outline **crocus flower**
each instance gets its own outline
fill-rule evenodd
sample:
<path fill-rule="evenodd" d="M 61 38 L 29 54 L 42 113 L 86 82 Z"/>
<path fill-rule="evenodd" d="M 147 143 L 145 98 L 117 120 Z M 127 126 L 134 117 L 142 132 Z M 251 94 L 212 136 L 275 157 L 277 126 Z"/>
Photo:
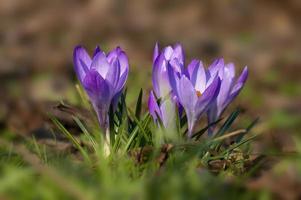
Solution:
<path fill-rule="evenodd" d="M 77 46 L 74 50 L 73 58 L 75 70 L 78 78 L 83 87 L 88 95 L 91 102 L 97 114 L 98 119 L 101 127 L 106 131 L 109 125 L 108 115 L 109 109 L 111 104 L 117 102 L 120 95 L 127 79 L 128 73 L 129 68 L 128 59 L 124 51 L 119 47 L 118 47 L 107 54 L 98 47 L 95 49 L 93 57 L 91 58 L 83 47 Z"/>
<path fill-rule="evenodd" d="M 210 107 L 209 111 L 208 112 L 208 120 L 209 124 L 214 122 L 218 120 L 221 115 L 226 108 L 234 99 L 239 93 L 243 87 L 247 79 L 248 75 L 248 69 L 249 68 L 245 67 L 241 74 L 238 78 L 239 79 L 235 80 L 235 67 L 233 63 L 225 64 L 223 59 L 218 59 L 213 62 L 213 63 L 209 68 L 209 72 L 210 76 L 214 76 L 218 75 L 221 80 L 221 85 L 220 90 L 215 101 L 214 102 Z M 212 128 L 209 130 L 209 134 L 212 134 L 213 129 Z"/>
<path fill-rule="evenodd" d="M 153 61 L 153 68 L 152 75 L 153 91 L 151 91 L 148 102 L 149 111 L 155 121 L 158 121 L 158 116 L 166 128 L 173 117 L 173 112 L 172 114 L 173 109 L 178 103 L 175 95 L 173 94 L 172 89 L 169 83 L 168 73 L 167 69 L 167 65 L 170 65 L 174 70 L 176 72 L 180 74 L 183 73 L 184 67 L 184 54 L 183 49 L 181 45 L 177 44 L 173 46 L 168 46 L 164 48 L 160 51 L 157 43 L 154 50 Z M 161 101 L 160 105 L 158 105 L 157 100 L 160 99 Z"/>
<path fill-rule="evenodd" d="M 153 63 L 152 80 L 154 91 L 156 95 L 156 96 L 160 98 L 165 96 L 171 91 L 171 87 L 169 85 L 168 75 L 167 68 L 167 64 L 169 64 L 173 67 L 176 72 L 181 73 L 183 72 L 184 68 L 184 54 L 182 46 L 179 44 L 174 45 L 174 47 L 169 46 L 165 47 L 160 53 L 158 44 L 156 44 L 154 51 L 153 59 Z"/>
<path fill-rule="evenodd" d="M 170 84 L 181 105 L 182 105 L 185 111 L 187 119 L 188 127 L 188 137 L 192 136 L 194 126 L 201 116 L 201 115 L 207 111 L 211 104 L 215 99 L 219 91 L 221 79 L 217 76 L 211 76 L 204 68 L 202 62 L 197 60 L 193 60 L 188 66 L 186 71 L 182 74 L 177 73 L 171 66 L 168 66 L 168 71 Z"/>

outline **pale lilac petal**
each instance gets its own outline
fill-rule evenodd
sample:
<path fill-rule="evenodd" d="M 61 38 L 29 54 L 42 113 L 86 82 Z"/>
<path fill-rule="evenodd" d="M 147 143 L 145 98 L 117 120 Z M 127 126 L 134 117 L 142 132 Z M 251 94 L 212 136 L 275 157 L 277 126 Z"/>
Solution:
<path fill-rule="evenodd" d="M 120 73 L 120 65 L 118 59 L 115 59 L 112 63 L 109 69 L 108 70 L 108 71 L 105 78 L 107 82 L 108 83 L 110 84 L 113 89 L 114 87 L 114 91 L 117 87 L 118 81 L 119 81 Z M 114 93 L 117 93 L 115 90 Z"/>
<path fill-rule="evenodd" d="M 118 58 L 120 65 L 121 69 L 120 71 L 120 75 L 124 75 L 123 74 L 128 72 L 129 68 L 129 63 L 128 58 L 124 51 L 120 51 L 119 54 Z"/>
<path fill-rule="evenodd" d="M 248 67 L 245 67 L 242 73 L 238 79 L 231 92 L 231 95 L 236 95 L 241 90 L 245 83 L 248 77 Z"/>
<path fill-rule="evenodd" d="M 207 77 L 206 72 L 203 66 L 202 62 L 199 62 L 199 64 L 196 68 L 197 70 L 195 74 L 196 77 L 195 80 L 194 86 L 196 90 L 202 93 L 203 93 L 206 88 L 207 81 Z"/>
<path fill-rule="evenodd" d="M 195 111 L 196 109 L 196 115 L 198 119 L 200 116 L 201 115 L 208 110 L 211 105 L 215 100 L 218 94 L 219 94 L 221 83 L 220 79 L 217 75 L 216 77 L 210 86 L 207 87 L 201 97 L 199 97 L 198 102 L 197 100 Z"/>
<path fill-rule="evenodd" d="M 153 84 L 154 91 L 158 98 L 159 97 L 163 97 L 169 93 L 170 91 L 169 81 L 168 79 L 167 68 L 166 64 L 167 64 L 163 54 L 160 54 L 158 58 L 154 64 L 153 68 L 153 72 L 152 76 Z"/>
<path fill-rule="evenodd" d="M 154 91 L 157 96 L 161 95 L 160 94 L 159 87 L 159 82 L 158 77 L 159 79 L 160 71 L 161 71 L 160 68 L 161 67 L 163 62 L 164 62 L 164 55 L 160 54 L 156 60 L 153 65 L 152 72 L 152 82 Z"/>
<path fill-rule="evenodd" d="M 234 98 L 238 95 L 245 84 L 246 81 L 248 77 L 248 69 L 249 68 L 245 67 L 242 73 L 236 82 L 236 83 L 232 89 L 230 94 L 229 95 L 229 96 L 225 103 L 224 107 L 226 107 L 230 102 L 234 100 Z"/>
<path fill-rule="evenodd" d="M 179 61 L 179 60 L 175 58 L 175 59 L 170 60 L 168 63 L 173 67 L 176 72 L 182 74 L 184 70 L 183 66 Z"/>
<path fill-rule="evenodd" d="M 123 72 L 123 73 L 119 78 L 118 85 L 117 83 L 116 91 L 120 91 L 124 88 L 128 75 L 128 70 L 127 68 L 125 72 Z"/>
<path fill-rule="evenodd" d="M 190 137 L 192 133 L 193 128 L 196 120 L 196 117 L 195 108 L 198 97 L 197 96 L 194 88 L 190 81 L 185 77 L 187 76 L 182 76 L 180 80 L 179 86 L 178 88 L 179 96 L 179 100 L 185 111 L 187 119 L 188 125 L 188 136 Z"/>
<path fill-rule="evenodd" d="M 160 93 L 159 91 L 160 96 L 159 97 L 165 98 L 166 96 L 170 94 L 171 90 L 170 84 L 169 83 L 169 79 L 167 69 L 168 68 L 164 67 L 164 71 L 161 71 L 160 75 L 158 81 L 159 79 L 159 89 Z"/>
<path fill-rule="evenodd" d="M 75 47 L 73 55 L 73 60 L 76 73 L 79 80 L 82 83 L 88 70 L 90 69 L 91 63 L 92 62 L 90 57 L 84 48 L 80 46 L 76 46 L 78 47 Z"/>
<path fill-rule="evenodd" d="M 215 77 L 218 72 L 219 72 L 222 67 L 224 67 L 224 60 L 223 58 L 219 58 L 219 59 L 214 60 L 214 62 L 210 65 L 208 69 L 212 77 L 213 76 Z"/>
<path fill-rule="evenodd" d="M 91 66 L 91 69 L 93 69 L 97 71 L 103 78 L 105 78 L 110 67 L 110 64 L 108 62 L 106 57 L 104 53 L 100 52 L 98 53 L 97 53 L 93 59 Z"/>
<path fill-rule="evenodd" d="M 184 52 L 182 46 L 180 44 L 176 44 L 173 49 L 173 52 L 171 56 L 170 60 L 177 59 L 183 68 L 184 66 Z"/>
<path fill-rule="evenodd" d="M 224 68 L 224 72 L 222 76 L 220 92 L 219 92 L 216 103 L 217 103 L 218 112 L 217 115 L 220 115 L 223 111 L 227 105 L 226 105 L 229 98 L 234 81 L 234 74 L 232 69 L 235 67 L 232 65 L 229 66 Z"/>
<path fill-rule="evenodd" d="M 198 98 L 195 90 L 193 86 L 189 80 L 184 76 L 182 76 L 180 80 L 180 83 L 178 87 L 179 97 L 180 102 L 185 109 L 185 107 L 190 110 L 194 110 L 194 107 L 196 102 Z"/>
<path fill-rule="evenodd" d="M 120 49 L 121 48 L 117 47 L 116 48 L 112 50 L 108 53 L 106 57 L 107 57 L 107 61 L 110 63 L 112 63 L 114 59 L 115 61 L 116 57 L 117 59 Z"/>
<path fill-rule="evenodd" d="M 229 63 L 225 65 L 225 69 L 223 70 L 227 70 L 229 74 L 229 76 L 234 78 L 235 76 L 235 65 L 233 63 Z"/>
<path fill-rule="evenodd" d="M 222 79 L 225 65 L 224 66 L 224 61 L 221 57 L 220 59 L 217 59 L 209 66 L 208 71 L 206 74 L 207 74 L 207 85 L 210 85 L 213 81 L 217 75 Z"/>
<path fill-rule="evenodd" d="M 174 50 L 173 49 L 171 46 L 168 46 L 163 49 L 163 53 L 165 57 L 166 60 L 170 60 Z"/>
<path fill-rule="evenodd" d="M 161 120 L 165 128 L 169 128 L 170 126 L 173 122 L 175 118 L 175 105 L 170 99 L 166 99 L 168 100 L 162 101 L 160 106 L 161 116 Z"/>
<path fill-rule="evenodd" d="M 196 79 L 197 69 L 199 65 L 200 61 L 195 59 L 193 59 L 188 65 L 185 73 L 189 78 L 193 84 L 194 85 L 195 85 Z"/>
<path fill-rule="evenodd" d="M 116 48 L 110 52 L 108 53 L 107 58 L 108 61 L 111 65 L 114 60 L 118 59 L 120 64 L 120 75 L 122 75 L 129 67 L 129 63 L 128 58 L 124 51 L 119 47 Z"/>

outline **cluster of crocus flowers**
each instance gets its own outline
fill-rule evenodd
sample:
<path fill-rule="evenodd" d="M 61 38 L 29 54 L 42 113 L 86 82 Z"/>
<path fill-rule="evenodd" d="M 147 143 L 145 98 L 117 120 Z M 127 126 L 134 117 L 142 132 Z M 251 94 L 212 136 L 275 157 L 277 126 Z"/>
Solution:
<path fill-rule="evenodd" d="M 161 53 L 158 50 L 157 44 L 154 51 L 153 78 L 153 85 L 156 96 L 151 91 L 148 104 L 150 113 L 157 122 L 159 117 L 165 127 L 170 119 L 170 114 L 166 112 L 165 105 L 165 100 L 170 99 L 177 106 L 179 111 L 184 107 L 188 125 L 188 137 L 192 137 L 194 126 L 203 114 L 207 114 L 208 121 L 209 125 L 218 120 L 225 109 L 239 93 L 246 81 L 248 74 L 248 70 L 246 66 L 237 80 L 235 80 L 235 68 L 233 63 L 225 64 L 223 59 L 218 59 L 207 69 L 205 69 L 201 61 L 195 59 L 191 61 L 185 69 L 184 63 L 184 54 L 181 46 L 177 45 L 173 48 L 169 46 L 163 49 Z M 165 95 L 163 99 L 159 88 L 166 88 L 164 94 Z M 213 129 L 212 126 L 209 130 L 209 134 L 212 134 Z M 160 99 L 160 106 L 158 103 L 158 96 Z"/>
<path fill-rule="evenodd" d="M 160 51 L 157 43 L 154 50 L 153 63 L 152 79 L 153 87 L 153 91 L 150 92 L 148 103 L 149 111 L 152 116 L 158 124 L 159 119 L 167 129 L 171 123 L 174 119 L 174 115 L 173 108 L 178 104 L 177 97 L 173 94 L 172 89 L 169 83 L 168 66 L 172 68 L 175 72 L 182 73 L 184 66 L 184 53 L 181 45 L 177 44 L 173 46 L 168 46 Z M 168 98 L 171 96 L 173 98 Z M 157 102 L 160 101 L 160 104 Z"/>
<path fill-rule="evenodd" d="M 203 115 L 207 115 L 209 125 L 219 119 L 223 112 L 239 93 L 243 87 L 248 77 L 248 70 L 246 66 L 239 77 L 235 80 L 235 68 L 233 63 L 225 64 L 223 59 L 217 59 L 206 69 L 203 65 L 202 61 L 194 59 L 185 68 L 185 58 L 182 46 L 178 44 L 172 46 L 168 46 L 160 50 L 158 44 L 156 44 L 153 57 L 153 66 L 152 77 L 153 89 L 150 93 L 148 102 L 149 112 L 158 125 L 162 123 L 165 128 L 168 128 L 175 119 L 175 114 L 183 115 L 183 110 L 186 115 L 188 126 L 188 137 L 192 136 L 195 125 Z M 74 49 L 74 64 L 76 73 L 79 80 L 88 95 L 93 106 L 97 114 L 100 125 L 104 130 L 108 130 L 109 122 L 108 113 L 111 106 L 115 108 L 120 95 L 123 89 L 128 76 L 129 66 L 128 59 L 124 51 L 118 47 L 107 54 L 98 47 L 96 48 L 91 58 L 83 47 L 79 46 Z M 214 130 L 211 127 L 209 134 Z"/>
<path fill-rule="evenodd" d="M 92 59 L 83 47 L 77 46 L 74 50 L 74 65 L 77 76 L 80 82 L 88 95 L 90 100 L 97 115 L 100 126 L 106 131 L 109 126 L 108 114 L 111 104 L 114 108 L 122 91 L 128 76 L 129 66 L 127 57 L 124 51 L 123 51 L 118 47 L 107 54 L 98 47 L 95 49 Z"/>

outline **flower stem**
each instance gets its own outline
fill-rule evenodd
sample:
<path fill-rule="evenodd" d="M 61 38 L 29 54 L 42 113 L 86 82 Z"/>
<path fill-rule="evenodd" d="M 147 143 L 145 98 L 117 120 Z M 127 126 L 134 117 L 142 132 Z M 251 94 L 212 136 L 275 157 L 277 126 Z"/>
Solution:
<path fill-rule="evenodd" d="M 104 150 L 103 148 L 104 154 L 104 156 L 107 157 L 109 156 L 111 152 L 109 151 L 111 151 L 110 148 L 110 131 L 108 126 L 105 130 L 104 144 Z"/>

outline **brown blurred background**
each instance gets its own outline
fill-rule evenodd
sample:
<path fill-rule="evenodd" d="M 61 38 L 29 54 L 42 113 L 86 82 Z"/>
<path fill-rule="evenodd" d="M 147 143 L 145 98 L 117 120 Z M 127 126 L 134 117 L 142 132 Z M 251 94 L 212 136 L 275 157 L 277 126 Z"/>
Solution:
<path fill-rule="evenodd" d="M 48 112 L 47 102 L 57 102 L 64 99 L 72 104 L 76 104 L 74 85 L 76 79 L 73 71 L 72 56 L 74 46 L 81 44 L 87 47 L 91 52 L 98 43 L 106 50 L 119 45 L 126 51 L 130 59 L 131 71 L 128 83 L 130 103 L 141 87 L 149 90 L 151 86 L 151 69 L 152 51 L 156 41 L 163 45 L 179 42 L 184 46 L 188 62 L 193 57 L 201 58 L 208 65 L 215 57 L 224 57 L 227 62 L 233 61 L 240 72 L 243 66 L 248 65 L 251 72 L 247 87 L 236 102 L 247 110 L 247 118 L 261 117 L 264 131 L 268 136 L 267 142 L 282 148 L 290 148 L 284 144 L 288 134 L 298 134 L 300 129 L 301 95 L 300 79 L 301 65 L 301 0 L 264 0 L 205 0 L 201 1 L 159 0 L 152 1 L 144 0 L 51 0 L 0 0 L 0 96 L 0 122 L 3 129 L 8 128 L 20 134 L 25 134 L 39 129 L 43 121 L 38 115 Z"/>

